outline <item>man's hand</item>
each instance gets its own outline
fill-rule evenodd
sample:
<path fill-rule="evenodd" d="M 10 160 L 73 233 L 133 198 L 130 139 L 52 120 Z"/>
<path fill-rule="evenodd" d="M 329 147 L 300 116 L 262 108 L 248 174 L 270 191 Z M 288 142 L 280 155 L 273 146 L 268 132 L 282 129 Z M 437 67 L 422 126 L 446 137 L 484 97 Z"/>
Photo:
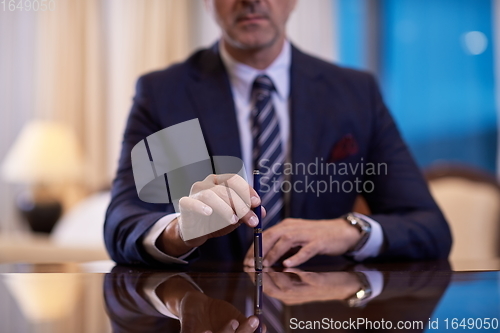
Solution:
<path fill-rule="evenodd" d="M 263 232 L 263 266 L 271 266 L 291 249 L 297 247 L 301 247 L 298 252 L 283 262 L 283 266 L 292 267 L 300 265 L 316 255 L 342 255 L 358 242 L 360 238 L 360 234 L 358 230 L 347 223 L 344 219 L 324 220 L 311 220 L 295 219 L 289 218 Z M 248 251 L 244 263 L 247 266 L 254 266 L 254 251 L 253 244 Z"/>
<path fill-rule="evenodd" d="M 324 273 L 308 272 L 304 272 L 298 269 L 288 269 L 283 272 L 267 272 L 263 273 L 263 290 L 266 295 L 277 299 L 287 305 L 296 305 L 314 302 L 319 302 L 335 300 L 345 300 L 361 289 L 362 285 L 357 275 L 351 272 L 328 272 Z M 247 271 L 253 282 L 255 272 L 248 270 Z"/>
<path fill-rule="evenodd" d="M 194 247 L 202 245 L 210 238 L 223 236 L 233 231 L 241 224 L 245 224 L 250 227 L 255 227 L 258 223 L 257 217 L 251 210 L 260 204 L 261 200 L 253 188 L 241 177 L 235 174 L 225 174 L 221 175 L 210 175 L 202 181 L 194 183 L 188 196 L 180 199 L 179 204 L 180 216 L 169 225 L 162 234 L 157 244 L 160 250 L 172 256 L 179 256 L 187 252 Z M 187 235 L 183 235 L 183 232 L 201 233 L 202 236 L 191 239 Z M 204 234 L 203 230 L 213 230 L 214 226 L 223 226 L 215 231 Z M 265 215 L 265 209 L 262 214 Z"/>
<path fill-rule="evenodd" d="M 181 323 L 181 333 L 220 333 L 250 333 L 255 331 L 260 323 L 256 316 L 251 316 L 247 318 L 235 307 L 231 304 L 223 300 L 211 298 L 198 291 L 190 292 L 185 295 L 180 303 L 180 308 L 179 319 Z"/>
<path fill-rule="evenodd" d="M 254 332 L 260 323 L 256 316 L 245 317 L 238 309 L 231 304 L 223 300 L 212 298 L 197 290 L 193 285 L 183 278 L 179 276 L 174 276 L 161 284 L 155 291 L 170 312 L 179 318 L 181 325 L 181 333 L 199 333 L 204 332 L 219 333 L 247 333 Z M 265 332 L 265 326 L 263 326 Z"/>

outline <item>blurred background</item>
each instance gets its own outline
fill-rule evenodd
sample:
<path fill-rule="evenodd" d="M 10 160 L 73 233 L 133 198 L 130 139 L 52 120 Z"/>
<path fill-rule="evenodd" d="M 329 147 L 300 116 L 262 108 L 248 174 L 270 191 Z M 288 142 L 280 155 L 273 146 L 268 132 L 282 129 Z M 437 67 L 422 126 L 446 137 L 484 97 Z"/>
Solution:
<path fill-rule="evenodd" d="M 186 57 L 197 48 L 209 46 L 218 39 L 218 29 L 205 12 L 202 0 L 37 0 L 15 1 L 7 0 L 0 3 L 0 262 L 23 267 L 19 262 L 83 262 L 109 259 L 103 245 L 102 230 L 111 182 L 117 165 L 122 133 L 131 104 L 136 79 L 143 73 L 163 68 Z M 429 182 L 431 191 L 450 223 L 454 238 L 451 260 L 454 268 L 480 269 L 483 260 L 499 260 L 500 195 L 497 139 L 500 96 L 500 0 L 299 0 L 298 6 L 289 23 L 289 37 L 298 47 L 328 61 L 374 73 L 379 82 L 386 102 L 423 173 Z M 24 332 L 34 327 L 45 333 L 57 321 L 58 332 L 79 331 L 86 332 L 109 331 L 100 289 L 103 277 L 98 275 L 88 282 L 96 285 L 96 294 L 82 293 L 82 283 L 74 274 L 59 280 L 46 275 L 38 284 L 26 277 L 0 281 L 0 320 L 9 331 Z M 108 271 L 109 262 L 93 263 L 82 271 Z M 71 313 L 87 313 L 92 320 L 84 324 L 71 319 Z M 441 302 L 444 309 L 462 301 L 451 293 Z M 54 297 L 54 289 L 65 291 L 63 298 Z M 75 264 L 66 264 L 75 272 L 82 272 Z M 18 304 L 17 310 L 9 311 L 13 302 Z"/>
<path fill-rule="evenodd" d="M 198 48 L 209 46 L 217 40 L 219 32 L 199 0 L 46 0 L 47 10 L 43 11 L 30 0 L 30 8 L 10 7 L 10 0 L 0 6 L 0 261 L 81 261 L 107 258 L 102 242 L 102 227 L 109 189 L 117 164 L 122 134 L 138 76 L 182 60 Z M 455 238 L 464 237 L 475 248 L 473 252 L 459 241 L 454 250 L 457 258 L 498 257 L 498 229 L 500 197 L 497 181 L 497 113 L 500 89 L 496 79 L 500 77 L 500 0 L 299 0 L 298 7 L 289 23 L 289 37 L 298 47 L 325 60 L 374 73 L 378 79 L 386 102 L 393 114 L 415 158 L 432 185 L 432 191 L 448 218 L 455 221 L 457 226 L 480 220 L 485 226 L 473 223 L 473 230 L 453 226 Z M 486 234 L 491 242 L 482 242 Z M 477 249 L 479 243 L 484 244 L 484 249 Z"/>

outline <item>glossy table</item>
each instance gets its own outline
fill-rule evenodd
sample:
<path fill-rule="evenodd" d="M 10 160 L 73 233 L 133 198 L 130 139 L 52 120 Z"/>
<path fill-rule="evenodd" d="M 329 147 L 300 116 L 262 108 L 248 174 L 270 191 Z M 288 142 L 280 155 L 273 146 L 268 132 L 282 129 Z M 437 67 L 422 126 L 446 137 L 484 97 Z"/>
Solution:
<path fill-rule="evenodd" d="M 168 270 L 135 267 L 115 266 L 109 262 L 98 262 L 83 264 L 18 264 L 0 265 L 0 332 L 180 332 L 182 323 L 182 332 L 223 332 L 233 318 L 246 325 L 249 317 L 258 314 L 265 327 L 257 328 L 271 332 L 376 331 L 426 332 L 459 331 L 500 331 L 500 274 L 497 261 L 469 264 L 478 271 L 467 270 L 467 263 L 454 264 L 463 271 L 453 271 L 448 262 L 373 264 L 360 265 L 346 262 L 326 264 L 318 263 L 287 271 L 279 267 L 258 275 L 237 265 L 215 263 L 172 268 Z"/>

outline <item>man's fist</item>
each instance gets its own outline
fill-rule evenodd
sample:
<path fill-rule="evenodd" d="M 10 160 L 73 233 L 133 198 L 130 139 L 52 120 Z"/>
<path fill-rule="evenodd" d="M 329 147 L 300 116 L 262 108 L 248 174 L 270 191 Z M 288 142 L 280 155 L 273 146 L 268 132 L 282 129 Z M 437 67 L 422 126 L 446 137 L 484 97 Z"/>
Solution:
<path fill-rule="evenodd" d="M 229 233 L 237 227 L 239 222 L 246 224 L 251 227 L 257 226 L 258 221 L 256 215 L 252 212 L 251 208 L 257 207 L 260 203 L 260 199 L 257 194 L 241 176 L 233 174 L 225 174 L 221 175 L 210 175 L 200 182 L 197 182 L 192 185 L 189 196 L 181 198 L 179 202 L 179 208 L 180 212 L 179 221 L 180 230 L 182 239 L 187 242 L 198 238 L 197 244 L 200 240 L 223 235 Z"/>

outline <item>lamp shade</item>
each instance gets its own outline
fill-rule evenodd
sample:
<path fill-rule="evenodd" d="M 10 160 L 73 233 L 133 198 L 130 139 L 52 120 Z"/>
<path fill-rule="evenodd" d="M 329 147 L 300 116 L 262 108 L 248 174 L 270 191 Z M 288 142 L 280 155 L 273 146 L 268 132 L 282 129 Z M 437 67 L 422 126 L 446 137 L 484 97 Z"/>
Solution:
<path fill-rule="evenodd" d="M 2 166 L 1 173 L 3 178 L 7 181 L 16 183 L 35 184 L 51 184 L 77 180 L 81 178 L 83 161 L 82 154 L 75 133 L 68 127 L 60 123 L 45 121 L 33 121 L 25 125 L 15 142 L 7 154 Z"/>

